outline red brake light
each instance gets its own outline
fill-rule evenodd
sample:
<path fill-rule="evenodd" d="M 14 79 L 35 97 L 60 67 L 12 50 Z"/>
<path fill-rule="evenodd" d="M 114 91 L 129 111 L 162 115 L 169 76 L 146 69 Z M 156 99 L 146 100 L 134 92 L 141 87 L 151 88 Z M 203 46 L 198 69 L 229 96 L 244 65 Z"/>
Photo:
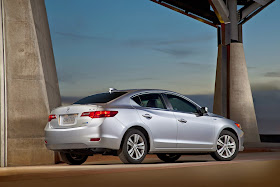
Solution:
<path fill-rule="evenodd" d="M 119 112 L 117 111 L 97 111 L 93 112 L 86 112 L 82 113 L 81 117 L 88 116 L 86 117 L 95 118 L 100 118 L 109 117 L 113 117 Z"/>
<path fill-rule="evenodd" d="M 235 123 L 236 126 L 241 129 L 241 125 L 237 123 Z"/>
<path fill-rule="evenodd" d="M 56 119 L 56 115 L 51 114 L 50 116 L 49 114 L 48 120 L 49 122 L 54 119 Z"/>
<path fill-rule="evenodd" d="M 102 139 L 100 138 L 91 138 L 90 141 L 100 141 Z"/>

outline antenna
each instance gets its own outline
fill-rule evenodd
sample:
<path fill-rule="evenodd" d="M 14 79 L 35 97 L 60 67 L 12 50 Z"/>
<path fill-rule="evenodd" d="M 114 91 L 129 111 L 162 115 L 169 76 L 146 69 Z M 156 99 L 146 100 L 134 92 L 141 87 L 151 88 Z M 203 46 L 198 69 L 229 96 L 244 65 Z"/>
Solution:
<path fill-rule="evenodd" d="M 111 95 L 112 92 L 118 90 L 114 88 L 109 88 L 109 92 Z"/>

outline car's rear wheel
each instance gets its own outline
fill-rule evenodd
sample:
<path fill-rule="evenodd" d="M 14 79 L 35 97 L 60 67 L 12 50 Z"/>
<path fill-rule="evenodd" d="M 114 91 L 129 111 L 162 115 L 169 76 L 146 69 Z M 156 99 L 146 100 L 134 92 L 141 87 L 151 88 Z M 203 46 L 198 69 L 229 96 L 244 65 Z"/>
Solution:
<path fill-rule="evenodd" d="M 148 148 L 148 144 L 147 140 L 145 136 L 140 130 L 136 129 L 131 129 L 125 134 L 120 150 L 118 151 L 118 155 L 121 161 L 124 163 L 138 164 L 142 162 L 144 159 L 147 153 Z"/>
<path fill-rule="evenodd" d="M 181 154 L 157 154 L 158 158 L 165 162 L 171 163 L 177 161 L 181 156 Z"/>
<path fill-rule="evenodd" d="M 225 130 L 223 131 L 222 131 L 218 138 L 217 143 L 217 147 L 216 151 L 211 153 L 211 155 L 215 160 L 220 161 L 229 161 L 234 159 L 237 155 L 239 148 L 238 137 L 237 139 L 236 135 L 229 131 Z"/>
<path fill-rule="evenodd" d="M 87 160 L 88 156 L 86 155 L 77 155 L 69 153 L 60 152 L 61 157 L 62 161 L 70 165 L 80 165 L 82 164 Z"/>

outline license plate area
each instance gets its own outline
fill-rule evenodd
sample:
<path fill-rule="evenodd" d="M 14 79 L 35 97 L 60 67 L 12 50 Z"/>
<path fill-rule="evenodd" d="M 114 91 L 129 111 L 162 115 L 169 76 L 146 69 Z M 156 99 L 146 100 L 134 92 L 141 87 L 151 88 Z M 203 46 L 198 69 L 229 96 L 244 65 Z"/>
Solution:
<path fill-rule="evenodd" d="M 60 125 L 63 126 L 67 126 L 76 124 L 76 122 L 78 114 L 68 114 L 66 115 L 61 115 L 60 118 Z"/>

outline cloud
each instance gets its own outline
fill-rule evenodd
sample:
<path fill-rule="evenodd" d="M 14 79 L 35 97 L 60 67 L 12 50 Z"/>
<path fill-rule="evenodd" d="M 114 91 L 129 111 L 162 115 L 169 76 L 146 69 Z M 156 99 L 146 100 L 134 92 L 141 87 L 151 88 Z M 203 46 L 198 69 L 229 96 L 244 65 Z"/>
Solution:
<path fill-rule="evenodd" d="M 269 77 L 280 78 L 280 72 L 268 72 L 264 74 L 265 77 Z"/>
<path fill-rule="evenodd" d="M 186 49 L 186 45 L 192 45 L 195 43 L 202 42 L 215 38 L 215 36 L 203 36 L 181 37 L 183 38 L 174 37 L 175 39 L 156 38 L 152 38 L 130 39 L 124 39 L 120 40 L 120 39 L 104 37 L 87 35 L 78 33 L 66 32 L 56 31 L 55 34 L 58 35 L 69 38 L 73 39 L 71 40 L 91 41 L 103 43 L 107 43 L 125 46 L 134 47 L 142 47 L 146 49 L 151 49 L 179 57 L 184 57 L 194 53 L 193 46 L 190 48 L 192 49 Z M 184 47 L 181 46 L 184 45 Z"/>
<path fill-rule="evenodd" d="M 164 53 L 166 53 L 166 54 L 178 57 L 185 57 L 190 55 L 194 53 L 196 53 L 191 49 L 186 49 L 172 48 L 174 49 L 170 48 L 166 48 L 164 49 L 158 48 L 154 48 L 154 50 Z"/>
<path fill-rule="evenodd" d="M 117 81 L 133 82 L 142 81 L 159 80 L 156 78 L 148 77 L 145 77 L 141 78 L 137 78 L 123 79 Z"/>
<path fill-rule="evenodd" d="M 66 32 L 55 32 L 55 34 L 57 34 L 61 36 L 68 37 L 73 39 L 88 40 L 103 41 L 113 41 L 113 39 L 108 38 L 104 37 L 94 36 L 87 35 L 74 33 Z"/>
<path fill-rule="evenodd" d="M 209 67 L 214 67 L 212 68 L 217 67 L 213 64 L 204 64 L 200 63 L 188 62 L 180 62 L 177 64 L 185 66 L 198 66 L 199 67 L 203 66 L 206 67 L 204 66 Z"/>
<path fill-rule="evenodd" d="M 252 66 L 247 66 L 248 71 L 249 70 L 256 69 L 258 67 Z"/>
<path fill-rule="evenodd" d="M 92 74 L 88 73 L 78 73 L 78 75 L 75 71 L 71 70 L 73 71 L 67 71 L 66 69 L 62 70 L 58 69 L 57 72 L 58 70 L 58 79 L 60 83 L 64 83 L 73 84 L 79 83 L 82 80 L 92 80 L 96 78 L 97 77 Z"/>
<path fill-rule="evenodd" d="M 267 91 L 280 90 L 280 86 L 278 81 L 267 81 L 269 82 L 261 83 L 251 83 L 251 87 L 253 91 Z"/>
<path fill-rule="evenodd" d="M 64 71 L 58 71 L 58 78 L 59 82 L 68 83 L 69 83 L 73 84 L 77 82 L 77 80 L 75 80 L 71 74 Z"/>
<path fill-rule="evenodd" d="M 125 43 L 134 47 L 141 47 L 154 46 L 158 46 L 177 45 L 183 45 L 192 44 L 196 42 L 204 42 L 215 38 L 217 36 L 208 35 L 204 35 L 206 36 L 201 36 L 183 37 L 174 39 L 156 38 L 149 38 L 133 39 L 127 40 Z"/>

